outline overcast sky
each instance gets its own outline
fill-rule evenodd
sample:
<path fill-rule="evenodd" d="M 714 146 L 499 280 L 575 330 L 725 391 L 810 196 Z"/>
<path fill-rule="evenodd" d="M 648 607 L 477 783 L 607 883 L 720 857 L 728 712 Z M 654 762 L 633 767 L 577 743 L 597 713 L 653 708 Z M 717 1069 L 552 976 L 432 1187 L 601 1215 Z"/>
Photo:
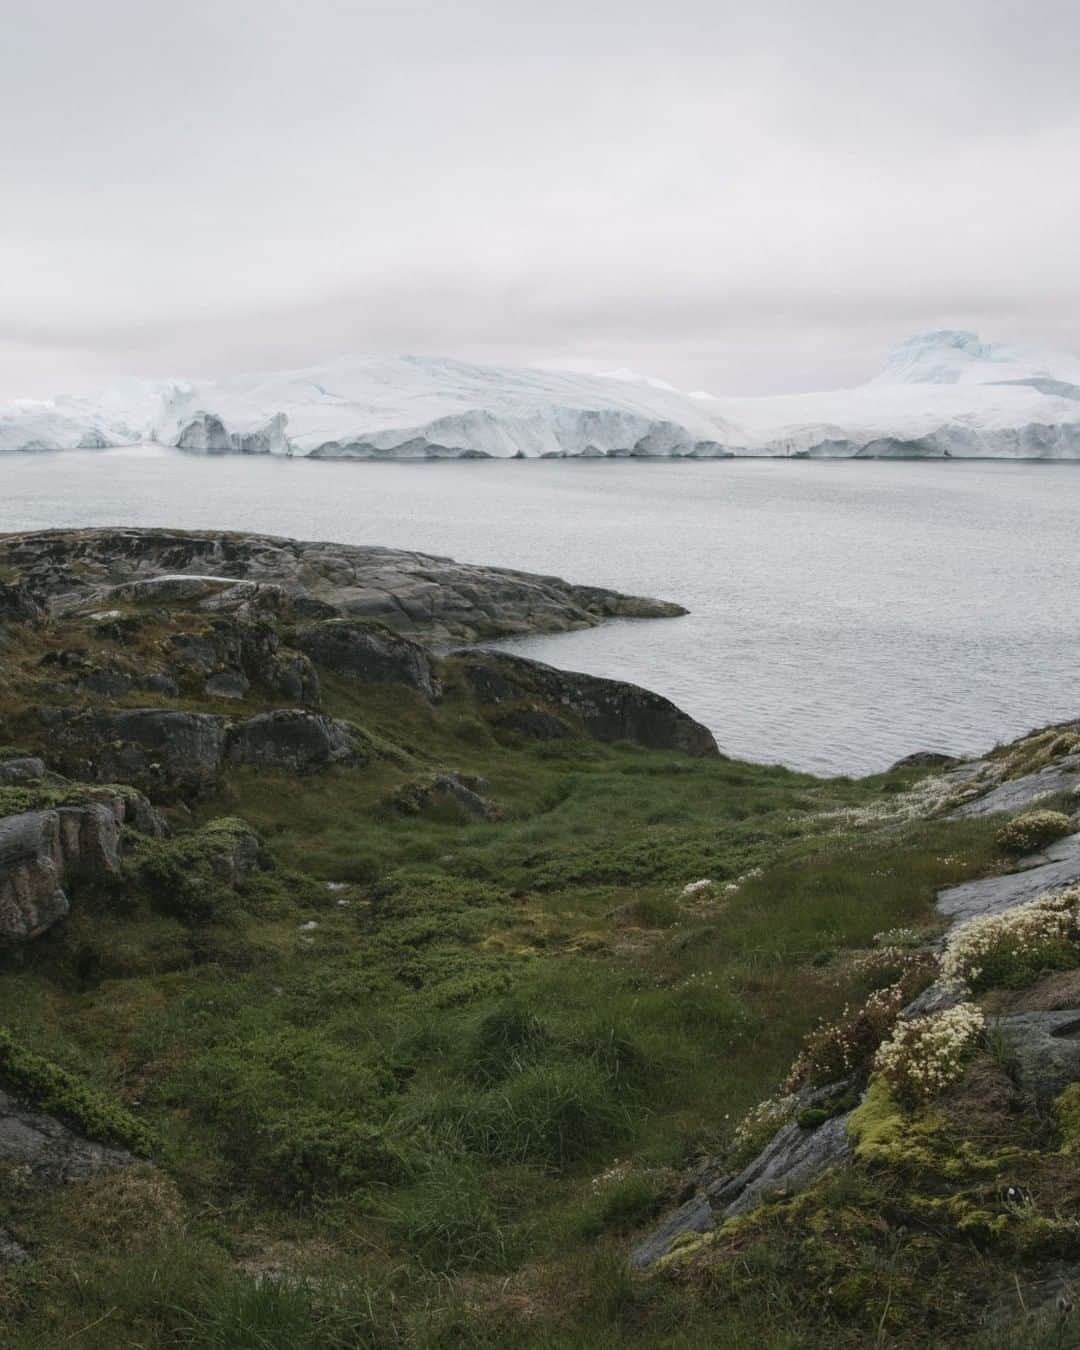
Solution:
<path fill-rule="evenodd" d="M 891 344 L 925 327 L 972 326 L 987 340 L 1020 338 L 1080 352 L 1080 7 L 1062 0 L 916 0 L 885 5 L 868 0 L 575 0 L 393 0 L 0 0 L 0 397 L 83 389 L 120 374 L 195 375 L 312 363 L 347 352 L 408 352 L 599 370 L 621 365 L 714 393 L 769 392 L 855 383 L 872 373 Z"/>

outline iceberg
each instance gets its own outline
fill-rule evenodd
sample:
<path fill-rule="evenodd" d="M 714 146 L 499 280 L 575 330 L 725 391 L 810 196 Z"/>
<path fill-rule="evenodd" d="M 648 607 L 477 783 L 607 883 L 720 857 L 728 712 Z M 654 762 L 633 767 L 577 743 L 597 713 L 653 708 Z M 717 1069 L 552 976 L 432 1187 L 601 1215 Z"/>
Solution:
<path fill-rule="evenodd" d="M 100 450 L 148 442 L 202 455 L 259 454 L 347 460 L 412 460 L 457 458 L 726 457 L 1003 458 L 1080 459 L 1080 359 L 982 343 L 975 333 L 947 330 L 918 335 L 896 347 L 877 376 L 859 386 L 827 392 L 750 397 L 681 392 L 669 384 L 621 368 L 597 375 L 482 365 L 431 357 L 350 357 L 307 369 L 232 376 L 216 380 L 125 381 L 93 396 L 0 404 L 0 451 Z"/>

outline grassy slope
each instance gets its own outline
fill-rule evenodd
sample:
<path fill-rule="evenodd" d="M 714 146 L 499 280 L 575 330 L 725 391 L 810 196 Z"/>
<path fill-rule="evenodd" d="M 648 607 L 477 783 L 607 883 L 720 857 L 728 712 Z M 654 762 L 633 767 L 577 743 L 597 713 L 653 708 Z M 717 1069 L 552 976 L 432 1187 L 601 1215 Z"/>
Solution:
<path fill-rule="evenodd" d="M 866 1344 L 863 1325 L 828 1312 L 778 1268 L 758 1270 L 749 1299 L 628 1277 L 622 1261 L 631 1236 L 676 1196 L 677 1173 L 701 1153 L 722 1151 L 744 1110 L 775 1090 L 807 1029 L 868 992 L 852 959 L 882 928 L 929 922 L 934 889 L 996 865 L 987 822 L 860 825 L 834 812 L 889 803 L 911 777 L 822 781 L 777 768 L 687 758 L 579 741 L 501 745 L 459 688 L 434 711 L 408 693 L 325 680 L 325 707 L 362 725 L 382 751 L 368 766 L 301 780 L 265 773 L 238 773 L 195 820 L 237 814 L 260 829 L 276 865 L 234 899 L 212 891 L 197 917 L 149 883 L 75 892 L 72 919 L 4 965 L 0 1018 L 27 1047 L 86 1077 L 154 1130 L 158 1167 L 45 1193 L 8 1182 L 0 1216 L 42 1259 L 0 1280 L 10 1346 L 201 1346 Z M 393 788 L 432 766 L 485 776 L 505 818 L 496 824 L 396 814 L 386 803 Z M 723 885 L 754 873 L 702 903 L 681 900 L 682 884 L 707 875 Z M 15 699 L 0 742 L 27 738 Z M 251 1278 L 283 1269 L 284 1282 Z"/>

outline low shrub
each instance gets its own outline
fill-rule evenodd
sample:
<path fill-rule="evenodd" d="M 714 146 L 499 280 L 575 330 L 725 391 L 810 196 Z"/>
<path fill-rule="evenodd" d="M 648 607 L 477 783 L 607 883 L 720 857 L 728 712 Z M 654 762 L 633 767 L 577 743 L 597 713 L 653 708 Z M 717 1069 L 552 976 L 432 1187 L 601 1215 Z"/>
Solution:
<path fill-rule="evenodd" d="M 874 1059 L 874 1070 L 900 1104 L 911 1107 L 931 1099 L 960 1077 L 982 1034 L 984 1021 L 982 1010 L 972 1003 L 963 1003 L 935 1015 L 915 1018 L 898 1023 L 891 1038 L 880 1046 Z"/>
<path fill-rule="evenodd" d="M 1064 813 L 1050 810 L 1037 810 L 1015 817 L 1000 828 L 995 835 L 995 841 L 1000 849 L 1011 854 L 1020 855 L 1036 851 L 1073 830 L 1072 822 Z"/>
<path fill-rule="evenodd" d="M 22 1046 L 6 1028 L 0 1026 L 0 1080 L 9 1084 L 16 1093 L 35 1106 L 70 1119 L 82 1132 L 94 1139 L 119 1144 L 141 1154 L 149 1154 L 153 1137 L 140 1121 L 118 1103 L 77 1076 Z"/>
<path fill-rule="evenodd" d="M 864 959 L 859 972 L 864 975 L 893 975 L 893 982 L 872 991 L 857 1009 L 846 1008 L 839 1019 L 820 1025 L 807 1035 L 785 1083 L 786 1090 L 793 1091 L 804 1085 L 822 1086 L 868 1070 L 877 1049 L 893 1029 L 902 1009 L 931 983 L 936 973 L 936 961 L 928 954 L 915 954 L 895 948 L 885 948 Z"/>
<path fill-rule="evenodd" d="M 966 922 L 949 935 L 941 964 L 941 973 L 945 980 L 966 982 L 975 992 L 994 987 L 1017 988 L 1031 983 L 1044 971 L 1070 968 L 1080 965 L 1080 932 L 1077 921 L 1080 904 L 1080 886 L 1055 894 L 1046 895 L 997 915 L 981 916 Z"/>

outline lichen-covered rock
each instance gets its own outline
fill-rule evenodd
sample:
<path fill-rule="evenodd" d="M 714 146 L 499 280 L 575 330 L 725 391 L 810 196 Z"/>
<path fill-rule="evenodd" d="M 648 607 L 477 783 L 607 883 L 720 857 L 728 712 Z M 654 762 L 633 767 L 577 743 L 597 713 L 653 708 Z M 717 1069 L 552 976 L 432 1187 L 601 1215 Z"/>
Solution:
<path fill-rule="evenodd" d="M 228 728 L 225 755 L 230 763 L 284 768 L 296 772 L 306 772 L 336 764 L 355 763 L 358 756 L 348 728 L 345 724 L 319 714 L 300 710 L 280 710 L 259 715 Z"/>
<path fill-rule="evenodd" d="M 42 715 L 50 729 L 50 749 L 57 764 L 68 776 L 92 782 L 127 782 L 152 790 L 165 785 L 198 793 L 212 789 L 217 780 L 225 743 L 226 726 L 224 718 L 208 714 L 147 708 L 114 710 L 95 709 L 84 712 L 44 709 Z"/>
<path fill-rule="evenodd" d="M 451 559 L 378 547 L 302 541 L 252 534 L 131 528 L 29 532 L 0 538 L 0 563 L 18 569 L 29 585 L 58 605 L 74 605 L 105 596 L 114 586 L 165 579 L 174 592 L 177 577 L 208 584 L 195 599 L 201 604 L 227 592 L 223 583 L 242 581 L 277 585 L 289 594 L 298 614 L 305 605 L 311 618 L 324 617 L 325 608 L 312 613 L 311 605 L 330 606 L 345 618 L 374 619 L 396 631 L 440 641 L 467 641 L 588 627 L 611 617 L 668 617 L 686 613 L 680 606 L 586 586 L 576 586 L 554 577 L 456 563 Z M 164 602 L 170 593 L 165 587 L 144 595 L 155 603 Z"/>
<path fill-rule="evenodd" d="M 301 705 L 317 706 L 320 697 L 318 677 L 307 654 L 284 647 L 275 626 L 261 619 L 244 619 L 226 614 L 217 618 L 204 630 L 196 633 L 186 632 L 173 635 L 170 644 L 177 674 L 198 677 L 207 693 L 214 697 L 244 698 L 252 685 Z"/>
<path fill-rule="evenodd" d="M 719 753 L 712 733 L 662 696 L 628 683 L 554 668 L 545 664 L 503 652 L 485 651 L 454 657 L 451 663 L 463 676 L 481 703 L 500 710 L 498 721 L 522 707 L 534 714 L 538 704 L 546 711 L 564 718 L 568 716 L 578 720 L 587 734 L 601 741 L 625 741 L 648 748 L 679 751 L 694 756 L 714 756 Z"/>
<path fill-rule="evenodd" d="M 296 645 L 316 664 L 360 682 L 400 684 L 416 690 L 430 700 L 438 695 L 438 684 L 430 655 L 422 646 L 402 636 L 347 620 L 328 620 L 303 629 L 296 635 Z"/>
<path fill-rule="evenodd" d="M 809 1129 L 796 1121 L 783 1126 L 763 1149 L 745 1168 L 734 1174 L 715 1175 L 716 1168 L 710 1165 L 702 1169 L 702 1185 L 635 1250 L 631 1259 L 636 1268 L 647 1268 L 665 1255 L 681 1235 L 706 1232 L 725 1220 L 748 1212 L 769 1196 L 795 1194 L 809 1187 L 826 1172 L 850 1159 L 852 1149 L 847 1127 L 850 1112 L 842 1112 Z M 831 1100 L 845 1084 L 834 1084 L 814 1091 L 803 1098 L 806 1107 Z"/>

